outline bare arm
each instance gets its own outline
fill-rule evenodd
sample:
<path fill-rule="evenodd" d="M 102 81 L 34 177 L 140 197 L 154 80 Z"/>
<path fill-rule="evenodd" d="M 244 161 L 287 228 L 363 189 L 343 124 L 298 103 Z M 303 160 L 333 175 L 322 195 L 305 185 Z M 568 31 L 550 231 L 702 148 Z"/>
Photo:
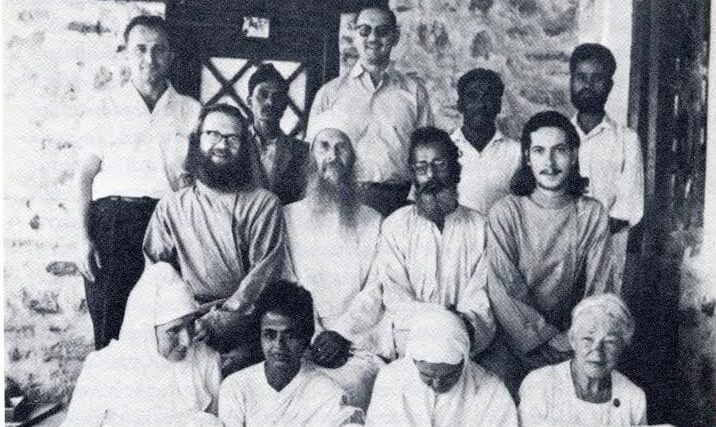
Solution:
<path fill-rule="evenodd" d="M 81 274 L 89 281 L 94 282 L 95 278 L 96 269 L 101 266 L 91 238 L 89 229 L 90 223 L 90 208 L 92 200 L 92 188 L 94 179 L 101 169 L 101 161 L 99 157 L 91 155 L 81 156 L 76 173 L 76 198 L 77 204 L 76 219 L 78 223 L 80 231 L 78 242 L 78 254 L 76 264 Z"/>

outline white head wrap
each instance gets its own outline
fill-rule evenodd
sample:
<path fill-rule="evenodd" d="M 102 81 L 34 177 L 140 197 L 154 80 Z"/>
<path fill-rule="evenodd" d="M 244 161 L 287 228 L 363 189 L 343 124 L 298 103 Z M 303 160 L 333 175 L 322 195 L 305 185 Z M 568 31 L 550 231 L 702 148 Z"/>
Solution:
<path fill-rule="evenodd" d="M 410 337 L 406 347 L 406 356 L 411 357 L 415 360 L 431 363 L 458 364 L 465 360 L 469 360 L 470 339 L 463 321 L 456 315 L 446 309 L 426 310 L 416 315 L 411 326 Z"/>
<path fill-rule="evenodd" d="M 329 110 L 314 117 L 311 117 L 306 134 L 306 140 L 312 144 L 316 136 L 324 129 L 334 129 L 340 131 L 346 135 L 353 145 L 358 138 L 361 131 L 352 123 L 356 121 L 350 117 L 346 117 L 342 115 L 334 113 Z"/>

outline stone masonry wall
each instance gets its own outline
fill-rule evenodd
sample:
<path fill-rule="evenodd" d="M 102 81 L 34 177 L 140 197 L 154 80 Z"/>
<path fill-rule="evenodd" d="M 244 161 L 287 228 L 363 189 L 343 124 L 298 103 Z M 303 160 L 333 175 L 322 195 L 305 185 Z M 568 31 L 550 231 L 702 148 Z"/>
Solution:
<path fill-rule="evenodd" d="M 72 208 L 71 187 L 78 146 L 75 130 L 88 101 L 111 86 L 127 80 L 127 73 L 123 72 L 116 53 L 124 27 L 131 17 L 141 13 L 162 14 L 164 9 L 163 3 L 63 0 L 10 0 L 3 3 L 4 43 L 4 152 L 5 264 L 4 268 L 5 310 L 5 374 L 13 378 L 27 391 L 42 398 L 67 397 L 85 356 L 93 348 L 92 331 L 84 297 L 84 287 L 73 263 L 76 228 L 71 219 Z"/>
<path fill-rule="evenodd" d="M 390 0 L 390 8 L 395 11 L 401 31 L 401 38 L 392 55 L 399 70 L 415 74 L 422 79 L 430 96 L 436 125 L 450 132 L 461 124 L 461 118 L 456 108 L 457 97 L 456 84 L 461 75 L 473 68 L 480 67 L 491 69 L 499 73 L 506 85 L 502 112 L 498 118 L 500 128 L 513 138 L 519 138 L 522 126 L 530 116 L 539 111 L 553 109 L 572 115 L 568 85 L 568 60 L 572 50 L 578 43 L 578 0 Z M 342 20 L 340 41 L 342 68 L 350 66 L 357 56 L 353 43 L 353 34 L 351 30 L 352 15 L 345 15 Z"/>

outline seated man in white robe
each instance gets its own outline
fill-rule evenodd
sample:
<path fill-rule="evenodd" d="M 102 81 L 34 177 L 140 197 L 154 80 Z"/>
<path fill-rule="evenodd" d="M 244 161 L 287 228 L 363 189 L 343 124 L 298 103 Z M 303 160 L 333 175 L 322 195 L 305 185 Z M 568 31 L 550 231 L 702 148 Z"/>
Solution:
<path fill-rule="evenodd" d="M 275 281 L 266 286 L 256 302 L 256 315 L 260 322 L 260 339 L 265 361 L 237 372 L 225 379 L 221 386 L 219 405 L 219 416 L 226 427 L 315 426 L 340 426 L 362 421 L 363 411 L 346 405 L 345 392 L 338 384 L 323 374 L 319 368 L 303 357 L 314 331 L 313 304 L 310 293 L 294 283 L 283 281 Z"/>
<path fill-rule="evenodd" d="M 91 353 L 87 358 L 76 385 L 64 425 L 89 427 L 114 426 L 220 425 L 215 416 L 217 409 L 220 379 L 219 355 L 202 342 L 193 342 L 194 325 L 197 307 L 191 292 L 172 267 L 165 262 L 148 266 L 129 296 L 126 313 L 118 340 L 114 340 L 104 349 Z"/>
<path fill-rule="evenodd" d="M 470 360 L 470 340 L 464 323 L 458 316 L 438 306 L 434 310 L 426 309 L 414 319 L 406 351 L 406 357 L 396 361 L 381 369 L 376 382 L 366 421 L 366 426 L 428 426 L 517 427 L 518 423 L 516 408 L 509 393 L 501 381 Z"/>
<path fill-rule="evenodd" d="M 312 347 L 313 361 L 327 368 L 326 373 L 347 391 L 353 405 L 366 409 L 375 377 L 383 363 L 380 358 L 367 352 L 376 347 L 374 334 L 351 335 L 343 330 L 344 315 L 354 297 L 364 288 L 375 255 L 382 219 L 378 212 L 358 201 L 354 173 L 355 156 L 349 137 L 337 128 L 327 128 L 318 132 L 311 145 L 308 169 L 308 183 L 305 199 L 283 207 L 290 262 L 299 284 L 310 291 L 313 298 L 316 312 L 315 321 L 318 334 Z"/>
<path fill-rule="evenodd" d="M 382 349 L 382 357 L 391 360 L 402 356 L 413 316 L 427 305 L 438 304 L 459 313 L 470 330 L 473 345 L 472 353 L 477 354 L 489 344 L 494 334 L 495 326 L 486 292 L 485 221 L 480 213 L 458 204 L 457 186 L 460 176 L 459 152 L 447 133 L 434 127 L 424 127 L 412 133 L 409 159 L 413 172 L 413 181 L 417 191 L 415 204 L 401 208 L 384 220 L 374 267 L 376 276 L 353 301 L 345 318 L 351 321 L 345 323 L 343 330 L 353 334 L 374 326 L 384 313 L 391 325 L 392 335 L 391 345 Z"/>
<path fill-rule="evenodd" d="M 578 152 L 579 137 L 574 127 L 565 116 L 553 111 L 537 113 L 524 126 L 522 138 L 523 162 L 512 182 L 513 195 L 506 196 L 491 207 L 489 218 L 487 257 L 489 261 L 488 286 L 492 310 L 498 322 L 499 331 L 493 344 L 479 362 L 500 376 L 514 395 L 528 370 L 569 359 L 571 349 L 567 337 L 571 310 L 584 296 L 613 291 L 612 271 L 607 242 L 607 211 L 600 202 L 584 195 L 585 181 L 579 174 Z"/>

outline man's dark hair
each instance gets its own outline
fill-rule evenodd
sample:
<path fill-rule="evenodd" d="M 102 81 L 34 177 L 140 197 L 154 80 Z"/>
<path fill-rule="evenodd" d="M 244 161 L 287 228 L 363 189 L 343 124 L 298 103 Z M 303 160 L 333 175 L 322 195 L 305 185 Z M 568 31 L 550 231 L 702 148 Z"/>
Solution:
<path fill-rule="evenodd" d="M 197 178 L 206 183 L 204 167 L 204 156 L 201 151 L 200 144 L 200 139 L 203 128 L 204 121 L 209 114 L 216 113 L 222 113 L 235 118 L 241 123 L 242 131 L 242 140 L 236 162 L 231 165 L 234 170 L 232 174 L 232 182 L 222 184 L 223 189 L 233 189 L 237 190 L 253 182 L 253 175 L 251 157 L 251 152 L 247 121 L 239 109 L 227 104 L 219 103 L 203 107 L 199 115 L 196 127 L 190 135 L 187 157 L 185 164 L 185 168 L 191 178 L 196 179 Z"/>
<path fill-rule="evenodd" d="M 312 297 L 309 291 L 301 287 L 296 283 L 284 280 L 275 280 L 268 283 L 263 289 L 255 303 L 255 310 L 256 318 L 260 327 L 261 320 L 265 314 L 269 312 L 279 314 L 290 318 L 296 322 L 297 326 L 297 330 L 305 340 L 309 343 L 315 331 L 314 320 L 314 310 Z"/>
<path fill-rule="evenodd" d="M 170 33 L 169 32 L 168 27 L 165 21 L 162 17 L 154 15 L 138 15 L 131 19 L 125 28 L 123 35 L 125 45 L 127 44 L 129 35 L 134 27 L 139 26 L 150 28 L 164 32 L 171 47 Z"/>
<path fill-rule="evenodd" d="M 467 72 L 460 77 L 457 83 L 457 88 L 458 96 L 462 97 L 470 84 L 475 81 L 483 81 L 488 84 L 488 85 L 496 96 L 502 97 L 504 90 L 504 84 L 499 74 L 491 70 L 480 68 L 474 69 Z"/>
<path fill-rule="evenodd" d="M 249 78 L 248 89 L 249 96 L 252 96 L 255 88 L 258 84 L 268 81 L 276 82 L 280 84 L 283 91 L 288 92 L 288 83 L 279 71 L 271 64 L 261 64 Z"/>
<path fill-rule="evenodd" d="M 450 184 L 457 184 L 460 178 L 461 166 L 458 160 L 460 156 L 460 151 L 450 137 L 448 133 L 441 129 L 431 126 L 427 126 L 416 129 L 410 136 L 409 161 L 411 166 L 415 161 L 415 152 L 417 147 L 422 146 L 430 146 L 438 149 L 448 162 L 450 176 L 451 176 Z"/>
<path fill-rule="evenodd" d="M 550 127 L 561 129 L 564 133 L 566 137 L 566 142 L 571 149 L 578 150 L 580 143 L 580 139 L 576 129 L 572 123 L 563 115 L 555 111 L 544 111 L 532 116 L 524 126 L 521 139 L 521 149 L 522 159 L 520 167 L 511 179 L 511 191 L 518 196 L 526 196 L 531 194 L 536 187 L 536 179 L 533 174 L 529 164 L 529 152 L 531 144 L 531 134 L 541 128 Z M 569 172 L 567 184 L 567 194 L 577 198 L 585 193 L 588 180 L 579 174 L 579 163 L 577 161 Z"/>
<path fill-rule="evenodd" d="M 375 6 L 371 6 L 362 8 L 358 14 L 356 14 L 353 22 L 356 23 L 358 18 L 363 11 L 371 9 L 378 10 L 384 13 L 388 16 L 389 24 L 393 31 L 394 32 L 398 30 L 397 19 L 396 15 L 390 8 L 386 6 L 377 5 Z"/>
<path fill-rule="evenodd" d="M 602 64 L 605 68 L 610 77 L 614 75 L 617 66 L 615 58 L 611 51 L 606 47 L 600 44 L 592 43 L 584 43 L 575 48 L 570 58 L 570 73 L 573 73 L 577 66 L 577 64 L 583 61 L 593 59 Z"/>

